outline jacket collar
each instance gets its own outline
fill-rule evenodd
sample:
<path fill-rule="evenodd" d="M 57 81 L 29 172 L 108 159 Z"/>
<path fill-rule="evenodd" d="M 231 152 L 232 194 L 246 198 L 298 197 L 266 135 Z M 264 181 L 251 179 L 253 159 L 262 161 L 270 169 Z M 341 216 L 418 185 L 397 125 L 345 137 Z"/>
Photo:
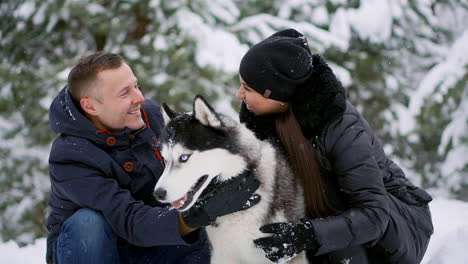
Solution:
<path fill-rule="evenodd" d="M 326 125 L 343 115 L 346 108 L 346 98 L 345 91 L 341 83 L 336 77 L 326 63 L 320 56 L 315 54 L 313 57 L 314 72 L 310 79 L 303 85 L 298 87 L 299 91 L 295 95 L 291 102 L 293 112 L 303 131 L 304 135 L 308 138 L 314 137 L 320 135 L 323 131 Z"/>

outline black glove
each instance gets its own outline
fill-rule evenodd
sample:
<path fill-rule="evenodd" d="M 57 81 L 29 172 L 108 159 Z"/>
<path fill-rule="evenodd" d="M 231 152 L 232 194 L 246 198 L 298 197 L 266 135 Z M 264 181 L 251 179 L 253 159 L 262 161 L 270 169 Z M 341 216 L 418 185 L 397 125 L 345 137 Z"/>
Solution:
<path fill-rule="evenodd" d="M 209 225 L 215 222 L 217 217 L 247 209 L 258 203 L 260 200 L 260 195 L 253 193 L 258 189 L 260 182 L 256 179 L 251 171 L 245 170 L 243 173 L 233 178 L 219 184 L 214 189 L 207 193 L 202 195 L 194 205 L 188 210 L 182 213 L 185 224 L 192 228 L 197 228 Z"/>
<path fill-rule="evenodd" d="M 310 220 L 302 219 L 299 222 L 277 223 L 266 225 L 260 228 L 260 231 L 264 233 L 271 233 L 274 235 L 267 237 L 265 237 L 254 240 L 255 245 L 264 251 L 266 257 L 275 263 L 283 259 L 289 259 L 295 256 L 305 250 L 314 253 L 318 251 L 318 244 L 315 238 L 315 234 L 313 226 Z"/>
<path fill-rule="evenodd" d="M 424 190 L 415 186 L 405 186 L 391 192 L 391 194 L 392 194 L 400 200 L 410 205 L 415 205 L 419 206 L 428 204 L 431 200 L 432 202 L 432 197 Z"/>

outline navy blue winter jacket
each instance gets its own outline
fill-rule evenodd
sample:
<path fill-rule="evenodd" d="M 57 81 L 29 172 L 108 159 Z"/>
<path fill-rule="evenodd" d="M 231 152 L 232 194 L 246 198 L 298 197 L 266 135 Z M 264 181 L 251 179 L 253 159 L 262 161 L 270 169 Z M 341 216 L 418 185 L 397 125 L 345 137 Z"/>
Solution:
<path fill-rule="evenodd" d="M 98 129 L 77 109 L 65 87 L 54 100 L 50 108 L 49 117 L 52 130 L 60 134 L 53 143 L 49 159 L 51 190 L 49 201 L 51 212 L 47 220 L 48 237 L 47 242 L 47 260 L 52 256 L 53 245 L 61 231 L 61 227 L 64 221 L 80 208 L 88 208 L 101 212 L 117 235 L 132 244 L 140 246 L 179 245 L 186 244 L 179 234 L 178 225 L 178 212 L 160 207 L 152 195 L 154 187 L 162 172 L 164 167 L 157 148 L 157 139 L 161 131 L 163 120 L 158 105 L 147 99 L 142 106 L 142 115 L 147 126 L 137 131 L 124 130 L 118 133 L 112 133 Z"/>

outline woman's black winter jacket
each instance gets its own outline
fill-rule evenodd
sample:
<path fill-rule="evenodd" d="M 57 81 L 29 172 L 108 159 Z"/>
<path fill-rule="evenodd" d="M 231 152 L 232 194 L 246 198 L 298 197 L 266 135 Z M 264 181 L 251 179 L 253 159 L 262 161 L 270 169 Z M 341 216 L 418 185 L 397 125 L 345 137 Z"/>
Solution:
<path fill-rule="evenodd" d="M 337 215 L 314 220 L 313 223 L 319 247 L 317 256 L 361 245 L 367 248 L 370 255 L 377 256 L 378 263 L 405 263 L 412 264 L 419 263 L 422 259 L 433 231 L 433 227 L 428 204 L 432 199 L 430 195 L 410 182 L 400 167 L 387 157 L 379 141 L 368 123 L 345 97 L 344 89 L 327 65 L 318 55 L 314 55 L 314 75 L 301 89 L 301 93 L 291 100 L 291 107 L 304 133 L 322 157 L 322 177 L 328 197 L 341 210 Z M 240 115 L 240 120 L 256 133 L 259 138 L 264 139 L 271 138 L 276 140 L 275 123 L 275 116 L 255 116 L 246 110 L 244 103 Z"/>

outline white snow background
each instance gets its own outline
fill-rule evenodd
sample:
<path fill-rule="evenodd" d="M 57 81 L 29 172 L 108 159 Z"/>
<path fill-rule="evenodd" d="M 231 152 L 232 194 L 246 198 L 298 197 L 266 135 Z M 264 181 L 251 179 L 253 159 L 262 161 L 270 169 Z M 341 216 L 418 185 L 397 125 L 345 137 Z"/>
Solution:
<path fill-rule="evenodd" d="M 468 202 L 446 199 L 436 199 L 430 203 L 435 231 L 432 237 L 422 264 L 460 264 L 467 263 L 466 254 L 468 242 Z M 20 248 L 13 242 L 8 242 L 0 245 L 0 264 L 20 264 L 45 263 L 46 240 L 43 238 L 35 241 L 35 243 L 26 247 Z"/>
<path fill-rule="evenodd" d="M 308 41 L 321 51 L 321 47 L 333 45 L 346 51 L 351 30 L 356 31 L 362 38 L 367 38 L 373 42 L 385 42 L 389 37 L 392 18 L 397 21 L 404 11 L 401 7 L 407 5 L 408 0 L 361 0 L 361 8 L 354 10 L 338 12 L 330 18 L 324 9 L 314 9 L 314 23 L 319 24 L 331 20 L 330 31 L 325 31 L 306 23 L 295 23 L 281 18 L 288 15 L 294 7 L 301 6 L 307 1 L 301 0 L 289 0 L 280 5 L 280 17 L 273 17 L 264 13 L 244 20 L 232 26 L 233 31 L 240 30 L 245 32 L 249 39 L 262 40 L 251 29 L 263 29 L 260 35 L 266 36 L 274 32 L 272 27 L 293 27 L 315 38 Z M 443 90 L 452 86 L 453 82 L 465 74 L 468 61 L 468 53 L 465 48 L 468 44 L 468 30 L 466 26 L 467 18 L 461 15 L 455 19 L 447 19 L 443 21 L 455 21 L 451 26 L 457 34 L 453 43 L 446 48 L 442 46 L 433 47 L 424 42 L 418 43 L 418 48 L 439 55 L 433 63 L 434 67 L 424 74 L 410 99 L 409 107 L 398 105 L 393 105 L 393 111 L 398 114 L 401 120 L 393 122 L 389 128 L 410 134 L 415 125 L 414 118 L 426 97 L 430 96 L 438 89 Z M 430 204 L 435 230 L 422 264 L 459 264 L 468 263 L 468 202 L 446 199 L 447 194 L 435 190 L 431 193 L 436 199 Z M 248 47 L 225 32 L 206 27 L 199 18 L 194 16 L 186 9 L 180 9 L 176 16 L 182 29 L 189 35 L 198 36 L 197 63 L 202 66 L 209 65 L 222 71 L 236 73 L 240 59 Z M 45 263 L 46 239 L 41 237 L 32 244 L 22 248 L 12 241 L 0 244 L 0 264 Z M 443 167 L 444 175 L 447 175 L 447 186 L 458 185 L 457 177 L 462 177 L 457 171 L 468 162 L 468 151 L 465 144 L 455 144 Z M 453 113 L 455 117 L 442 134 L 442 144 L 439 151 L 442 152 L 446 145 L 466 134 L 467 128 L 467 104 L 460 104 L 459 109 Z M 226 5 L 232 1 L 217 0 L 211 1 L 207 11 L 217 14 L 219 19 L 233 25 L 238 15 L 235 7 L 229 9 L 231 13 L 224 12 L 219 6 Z M 14 144 L 18 146 L 14 155 L 25 155 L 44 156 L 45 150 L 23 152 L 25 144 L 18 137 L 0 144 Z M 346 87 L 351 82 L 349 71 L 337 65 L 330 65 Z M 16 12 L 20 16 L 27 16 L 34 11 L 33 6 L 25 2 Z M 235 115 L 228 103 L 224 101 L 217 104 L 217 110 Z M 402 166 L 409 177 L 418 185 L 417 178 L 408 166 L 401 162 L 397 162 Z M 44 12 L 37 12 L 34 18 L 34 23 L 40 23 L 44 18 Z M 428 11 L 423 13 L 429 22 L 434 21 L 438 19 Z M 89 11 L 102 12 L 98 5 L 89 5 Z M 166 45 L 160 38 L 153 44 L 157 47 Z M 5 128 L 9 123 L 0 118 L 0 128 Z M 125 55 L 142 56 L 126 49 Z M 394 76 L 389 76 L 387 82 L 394 83 Z M 160 1 L 151 1 L 150 7 Z M 345 2 L 341 0 L 331 0 L 331 2 Z M 39 182 L 37 186 L 47 187 Z M 51 103 L 44 100 L 45 106 Z M 30 199 L 25 199 L 24 203 L 28 203 Z M 466 101 L 466 93 L 462 96 Z M 390 153 L 392 149 L 385 149 Z M 16 120 L 17 123 L 25 120 Z M 373 23 L 369 23 L 370 17 Z"/>

